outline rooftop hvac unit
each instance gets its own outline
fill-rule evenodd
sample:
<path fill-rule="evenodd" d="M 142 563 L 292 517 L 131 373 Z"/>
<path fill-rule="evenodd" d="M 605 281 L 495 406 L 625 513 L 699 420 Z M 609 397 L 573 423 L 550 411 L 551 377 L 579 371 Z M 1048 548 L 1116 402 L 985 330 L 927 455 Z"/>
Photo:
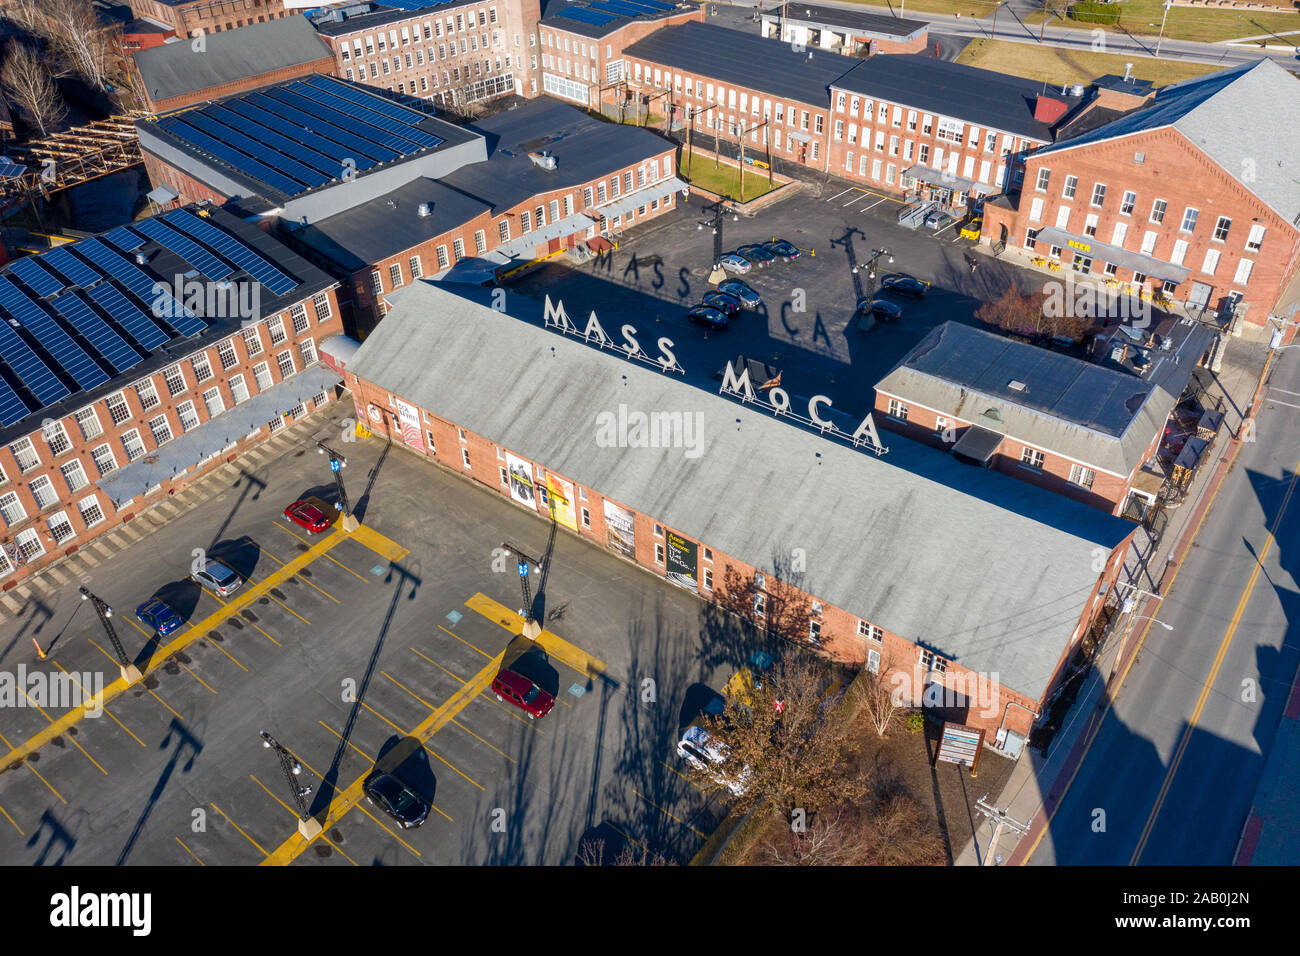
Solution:
<path fill-rule="evenodd" d="M 417 214 L 420 218 L 428 218 L 432 213 L 432 203 L 424 202 L 418 205 Z"/>
<path fill-rule="evenodd" d="M 135 261 L 137 265 L 146 265 L 148 261 L 147 255 L 143 252 L 135 252 Z"/>
<path fill-rule="evenodd" d="M 1070 90 L 1072 96 L 1079 97 L 1083 97 L 1086 88 L 1081 84 L 1074 84 Z"/>
<path fill-rule="evenodd" d="M 1009 382 L 1008 386 L 1012 391 L 1023 392 L 1027 390 L 1026 384 L 1017 380 L 1013 380 Z"/>
<path fill-rule="evenodd" d="M 557 168 L 557 160 L 555 156 L 547 150 L 529 152 L 528 156 L 531 161 L 540 168 L 548 170 L 553 170 Z"/>

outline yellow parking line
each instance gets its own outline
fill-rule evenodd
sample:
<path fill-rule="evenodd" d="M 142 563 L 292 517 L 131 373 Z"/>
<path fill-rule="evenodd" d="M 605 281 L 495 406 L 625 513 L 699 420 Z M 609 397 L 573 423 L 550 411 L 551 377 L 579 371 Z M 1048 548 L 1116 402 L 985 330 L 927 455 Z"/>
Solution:
<path fill-rule="evenodd" d="M 400 561 L 410 553 L 408 549 L 397 544 L 368 526 L 362 525 L 349 537 L 393 563 Z"/>
<path fill-rule="evenodd" d="M 330 840 L 322 833 L 320 838 L 347 860 L 354 866 L 358 866 L 360 865 L 336 844 Z"/>
<path fill-rule="evenodd" d="M 385 723 L 399 734 L 404 734 L 404 729 L 377 711 L 363 700 L 358 700 L 357 703 L 363 708 Z"/>
<path fill-rule="evenodd" d="M 241 591 L 231 605 L 207 617 L 170 643 L 158 649 L 146 673 L 152 673 L 162 666 L 168 658 L 189 646 L 231 615 L 231 607 L 235 613 L 250 605 L 267 591 L 309 564 L 349 536 L 339 530 L 327 536 L 313 547 L 255 585 Z M 83 719 L 88 709 L 94 709 L 85 704 L 68 712 L 0 759 L 0 766 L 4 766 L 33 752 Z M 96 707 L 107 704 L 128 689 L 129 685 L 120 677 L 105 688 L 94 703 Z M 110 656 L 116 667 L 118 661 Z"/>
<path fill-rule="evenodd" d="M 589 679 L 603 673 L 606 666 L 604 662 L 588 654 L 576 646 L 547 630 L 543 630 L 537 640 L 551 658 L 559 661 Z M 466 606 L 515 634 L 522 633 L 523 618 L 516 612 L 479 592 L 465 602 Z"/>
<path fill-rule="evenodd" d="M 242 835 L 255 847 L 264 854 L 267 852 L 257 842 L 223 811 L 214 803 L 209 804 L 234 827 Z"/>
<path fill-rule="evenodd" d="M 24 760 L 24 765 L 36 775 L 38 779 L 66 805 L 67 801 L 29 762 Z M 6 746 L 10 746 L 12 752 L 12 747 L 2 734 L 0 734 L 0 742 L 3 742 Z M 9 766 L 9 762 L 6 762 L 5 767 Z"/>
<path fill-rule="evenodd" d="M 465 680 L 461 678 L 439 663 L 428 657 L 414 648 L 409 648 L 415 653 L 423 659 L 441 670 L 448 675 L 464 684 Z"/>
<path fill-rule="evenodd" d="M 181 714 L 169 705 L 154 691 L 147 688 L 146 689 L 153 697 L 179 720 L 184 720 Z"/>
<path fill-rule="evenodd" d="M 277 647 L 283 647 L 283 645 L 255 623 L 238 614 L 239 619 L 246 625 L 255 629 Z M 232 620 L 238 615 L 233 615 L 226 620 Z"/>
<path fill-rule="evenodd" d="M 304 623 L 310 625 L 310 621 L 303 617 L 291 608 L 284 602 L 272 595 L 267 594 L 267 596 Z"/>
<path fill-rule="evenodd" d="M 403 839 L 386 824 L 376 816 L 362 803 L 358 803 L 356 808 L 371 819 L 383 829 L 391 836 L 417 857 L 423 856 L 422 854 Z"/>
<path fill-rule="evenodd" d="M 499 655 L 478 673 L 474 678 L 456 691 L 449 699 L 408 734 L 422 743 L 428 740 L 452 719 L 489 685 L 495 674 L 500 661 Z M 344 816 L 360 799 L 364 777 L 357 779 L 334 800 L 322 823 L 323 828 L 327 829 Z M 304 851 L 310 842 L 295 832 L 263 860 L 263 865 L 285 865 L 291 862 Z"/>
<path fill-rule="evenodd" d="M 477 652 L 490 659 L 492 655 L 485 651 L 451 631 L 442 625 L 438 625 L 439 629 Z"/>
<path fill-rule="evenodd" d="M 207 866 L 178 836 L 174 838 L 190 856 L 201 866 Z"/>
<path fill-rule="evenodd" d="M 178 661 L 177 663 L 193 677 L 197 681 L 214 695 L 219 693 L 203 680 L 190 668 L 186 665 Z"/>
<path fill-rule="evenodd" d="M 6 819 L 17 829 L 21 836 L 26 836 L 25 833 L 8 813 L 4 810 L 3 806 L 0 806 L 0 814 L 3 814 Z"/>
<path fill-rule="evenodd" d="M 450 768 L 472 784 L 482 790 L 486 790 L 483 786 L 472 779 L 465 774 L 426 745 L 425 749 L 433 756 L 440 760 Z M 385 717 L 363 701 L 357 701 L 361 706 L 394 729 L 399 734 L 404 734 L 403 729 Z"/>
<path fill-rule="evenodd" d="M 143 747 L 146 747 L 143 741 L 126 727 L 120 720 L 105 708 L 103 712 L 108 716 Z M 82 692 L 83 696 L 88 697 L 85 687 L 77 680 L 75 676 L 62 667 L 57 661 L 53 661 L 54 664 L 74 681 Z"/>
<path fill-rule="evenodd" d="M 322 726 L 340 740 L 348 745 L 365 759 L 373 765 L 375 764 L 375 760 L 354 744 L 350 740 L 346 741 L 334 730 L 322 721 L 318 721 Z M 450 822 L 452 818 L 434 804 L 429 805 Z"/>
<path fill-rule="evenodd" d="M 435 709 L 435 706 L 398 681 L 385 671 L 381 669 L 381 674 L 387 678 L 397 686 L 422 704 L 430 710 Z"/>
<path fill-rule="evenodd" d="M 452 724 L 458 727 L 501 755 L 513 763 L 518 763 L 516 759 L 498 748 L 458 721 L 453 719 Z"/>
<path fill-rule="evenodd" d="M 525 717 L 520 714 L 517 708 L 503 704 L 488 695 L 491 691 L 489 685 L 482 696 L 483 701 L 490 706 L 522 723 L 534 732 L 541 734 L 542 732 L 538 727 L 536 721 Z"/>
<path fill-rule="evenodd" d="M 108 776 L 108 773 L 84 748 L 70 733 L 67 739 L 93 764 L 104 774 Z M 25 689 L 20 688 L 25 697 L 29 700 L 34 708 L 48 721 L 53 724 L 53 720 L 43 708 L 36 704 L 34 700 L 27 693 Z"/>
<path fill-rule="evenodd" d="M 299 574 L 297 580 L 315 589 L 338 605 L 343 603 L 338 599 Z M 282 566 L 286 563 L 268 552 L 263 548 L 261 552 Z"/>
<path fill-rule="evenodd" d="M 210 644 L 230 659 L 234 664 L 247 673 L 248 669 L 221 646 L 215 642 L 209 641 Z M 139 624 L 133 620 L 127 618 L 146 638 L 152 640 L 154 635 L 153 635 L 141 628 Z"/>
<path fill-rule="evenodd" d="M 688 824 L 683 820 L 664 808 L 656 804 L 637 790 L 633 789 L 633 793 L 645 802 L 667 816 L 701 837 L 707 836 Z"/>
<path fill-rule="evenodd" d="M 697 783 L 689 777 L 663 761 L 659 761 L 664 767 L 690 784 L 703 792 L 703 788 Z"/>

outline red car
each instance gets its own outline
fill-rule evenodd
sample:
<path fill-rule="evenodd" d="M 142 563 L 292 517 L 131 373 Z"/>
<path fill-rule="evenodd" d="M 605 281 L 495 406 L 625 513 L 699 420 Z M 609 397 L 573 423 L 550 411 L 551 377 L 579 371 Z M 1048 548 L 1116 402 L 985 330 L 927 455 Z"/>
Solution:
<path fill-rule="evenodd" d="M 284 515 L 309 533 L 314 534 L 327 530 L 332 526 L 333 519 L 321 502 L 311 499 L 304 499 L 293 503 L 284 510 Z"/>
<path fill-rule="evenodd" d="M 503 667 L 492 682 L 492 689 L 499 701 L 507 701 L 526 712 L 532 720 L 543 717 L 551 711 L 555 702 L 554 697 L 527 678 L 515 672 Z"/>

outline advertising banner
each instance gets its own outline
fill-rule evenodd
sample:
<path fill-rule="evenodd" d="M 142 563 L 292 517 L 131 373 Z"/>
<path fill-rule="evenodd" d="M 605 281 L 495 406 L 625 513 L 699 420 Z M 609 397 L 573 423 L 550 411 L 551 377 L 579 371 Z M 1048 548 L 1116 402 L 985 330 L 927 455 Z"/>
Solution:
<path fill-rule="evenodd" d="M 607 547 L 616 553 L 630 560 L 635 560 L 635 536 L 633 514 L 610 501 L 605 501 L 603 506 L 607 531 Z"/>
<path fill-rule="evenodd" d="M 532 464 L 517 457 L 508 451 L 506 456 L 511 498 L 520 503 L 536 510 L 537 506 Z"/>
<path fill-rule="evenodd" d="M 671 531 L 666 531 L 666 565 L 667 577 L 671 582 L 694 591 L 698 590 L 697 576 L 698 558 L 698 548 L 697 544 L 682 537 Z"/>
<path fill-rule="evenodd" d="M 559 524 L 572 530 L 577 530 L 577 522 L 574 501 L 574 486 L 568 481 L 548 473 L 546 478 L 553 516 Z"/>
<path fill-rule="evenodd" d="M 415 408 L 397 398 L 396 403 L 399 415 L 403 439 L 408 446 L 423 452 L 426 450 L 422 437 L 419 413 Z"/>

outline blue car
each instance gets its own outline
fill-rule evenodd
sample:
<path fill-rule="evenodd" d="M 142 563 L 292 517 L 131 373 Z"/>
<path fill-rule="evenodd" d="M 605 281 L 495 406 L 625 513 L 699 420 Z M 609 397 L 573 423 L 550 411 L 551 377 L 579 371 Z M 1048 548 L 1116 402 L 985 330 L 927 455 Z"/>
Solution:
<path fill-rule="evenodd" d="M 184 623 L 179 614 L 158 598 L 153 598 L 137 608 L 135 612 L 137 618 L 146 625 L 153 628 L 160 636 L 165 636 L 174 631 Z"/>

